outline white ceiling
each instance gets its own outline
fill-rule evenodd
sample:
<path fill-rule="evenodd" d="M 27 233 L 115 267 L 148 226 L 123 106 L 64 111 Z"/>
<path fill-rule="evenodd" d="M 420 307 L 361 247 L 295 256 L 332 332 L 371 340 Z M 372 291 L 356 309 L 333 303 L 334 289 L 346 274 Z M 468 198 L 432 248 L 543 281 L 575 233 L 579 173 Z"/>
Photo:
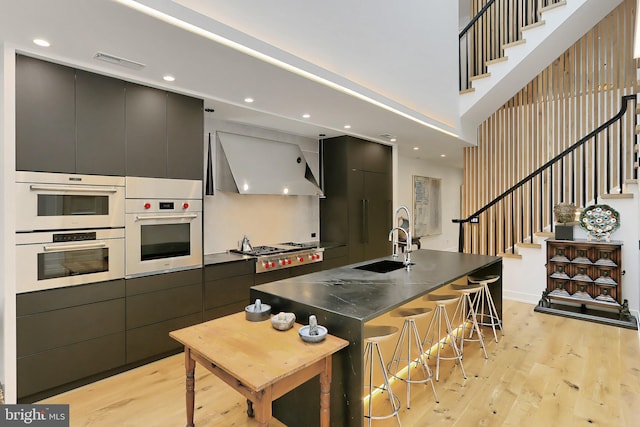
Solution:
<path fill-rule="evenodd" d="M 27 54 L 129 80 L 205 98 L 205 106 L 215 109 L 211 117 L 273 129 L 313 138 L 349 134 L 388 143 L 383 134 L 396 135 L 399 154 L 433 160 L 448 165 L 461 166 L 462 147 L 469 145 L 454 136 L 459 130 L 457 56 L 458 2 L 435 0 L 405 0 L 398 2 L 383 0 L 325 0 L 318 2 L 291 0 L 141 0 L 137 1 L 77 0 L 22 0 L 0 2 L 0 41 Z M 98 51 L 146 64 L 142 70 L 133 70 L 95 60 Z M 174 18 L 199 29 L 197 34 L 127 6 L 127 2 L 137 6 L 145 6 L 163 14 L 165 20 Z M 249 53 L 211 39 L 214 34 L 249 49 Z M 37 36 L 51 41 L 51 47 L 41 48 L 31 42 Z M 175 75 L 176 81 L 170 84 L 161 80 L 164 74 Z M 251 105 L 242 102 L 248 95 L 256 100 Z M 302 113 L 309 113 L 311 118 L 303 119 Z M 348 131 L 342 127 L 346 124 L 353 126 Z"/>

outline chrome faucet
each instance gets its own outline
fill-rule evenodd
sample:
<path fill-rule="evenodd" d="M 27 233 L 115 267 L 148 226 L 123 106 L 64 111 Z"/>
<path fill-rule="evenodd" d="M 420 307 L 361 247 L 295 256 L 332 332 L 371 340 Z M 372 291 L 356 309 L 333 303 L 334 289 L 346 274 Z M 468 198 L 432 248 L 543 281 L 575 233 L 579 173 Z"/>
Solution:
<path fill-rule="evenodd" d="M 393 239 L 394 235 L 394 231 L 401 231 L 405 233 L 406 238 L 407 242 L 411 242 L 411 232 L 406 229 L 402 227 L 397 226 L 392 228 L 389 234 L 389 241 L 394 241 L 394 250 L 395 254 L 394 257 L 397 258 L 397 249 L 398 245 L 397 238 Z M 410 270 L 411 260 L 411 249 L 412 248 L 408 247 L 404 254 L 404 264 L 407 270 Z"/>

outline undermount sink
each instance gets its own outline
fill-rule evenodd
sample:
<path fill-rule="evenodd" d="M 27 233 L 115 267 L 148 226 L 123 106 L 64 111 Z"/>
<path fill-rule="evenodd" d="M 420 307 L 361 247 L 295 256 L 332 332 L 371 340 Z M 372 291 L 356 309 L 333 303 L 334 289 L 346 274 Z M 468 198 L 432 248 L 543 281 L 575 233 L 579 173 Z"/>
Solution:
<path fill-rule="evenodd" d="M 405 267 L 404 262 L 400 261 L 387 260 L 383 260 L 360 266 L 354 267 L 355 269 L 359 269 L 373 272 L 382 273 L 386 273 L 400 269 Z"/>

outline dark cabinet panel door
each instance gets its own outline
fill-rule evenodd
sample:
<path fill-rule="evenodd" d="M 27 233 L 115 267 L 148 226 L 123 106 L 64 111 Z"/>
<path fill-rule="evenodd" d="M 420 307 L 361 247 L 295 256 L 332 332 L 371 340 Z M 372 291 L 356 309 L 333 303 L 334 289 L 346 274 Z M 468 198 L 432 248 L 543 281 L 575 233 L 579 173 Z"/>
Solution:
<path fill-rule="evenodd" d="M 75 152 L 75 69 L 23 56 L 17 54 L 16 59 L 16 169 L 21 170 L 71 173 L 75 172 L 76 163 Z"/>
<path fill-rule="evenodd" d="M 169 93 L 167 99 L 167 178 L 199 180 L 203 179 L 204 147 L 203 100 L 177 94 Z"/>
<path fill-rule="evenodd" d="M 348 206 L 348 239 L 349 263 L 355 263 L 363 260 L 364 252 L 364 248 L 368 241 L 368 230 L 366 226 L 367 201 L 364 196 L 364 171 L 351 169 L 348 173 L 348 186 L 349 196 L 347 200 Z"/>
<path fill-rule="evenodd" d="M 364 259 L 372 259 L 387 256 L 391 254 L 391 247 L 388 238 L 388 234 L 392 227 L 391 220 L 392 201 L 391 200 L 391 180 L 389 175 L 381 173 L 371 172 L 364 172 L 364 198 L 366 201 L 366 209 L 365 218 L 367 230 L 367 243 L 364 248 Z"/>
<path fill-rule="evenodd" d="M 120 80 L 78 70 L 76 74 L 77 140 L 77 172 L 84 174 L 93 174 L 125 176 L 125 83 Z"/>
<path fill-rule="evenodd" d="M 141 85 L 126 84 L 126 174 L 130 176 L 153 177 L 166 177 L 167 147 L 166 132 L 166 92 Z"/>

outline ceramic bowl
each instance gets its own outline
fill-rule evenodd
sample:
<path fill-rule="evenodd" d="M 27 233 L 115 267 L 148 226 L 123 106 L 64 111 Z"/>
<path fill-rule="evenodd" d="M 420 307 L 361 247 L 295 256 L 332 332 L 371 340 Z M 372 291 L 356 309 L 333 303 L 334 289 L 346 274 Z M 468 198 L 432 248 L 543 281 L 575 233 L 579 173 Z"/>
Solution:
<path fill-rule="evenodd" d="M 323 341 L 326 337 L 328 331 L 326 327 L 319 325 L 317 326 L 318 330 L 318 335 L 309 335 L 309 325 L 299 328 L 299 335 L 303 341 L 310 343 L 315 343 Z"/>
<path fill-rule="evenodd" d="M 258 298 L 256 302 L 245 307 L 245 312 L 246 320 L 251 321 L 262 321 L 266 320 L 270 318 L 271 306 L 267 304 L 262 304 Z"/>

